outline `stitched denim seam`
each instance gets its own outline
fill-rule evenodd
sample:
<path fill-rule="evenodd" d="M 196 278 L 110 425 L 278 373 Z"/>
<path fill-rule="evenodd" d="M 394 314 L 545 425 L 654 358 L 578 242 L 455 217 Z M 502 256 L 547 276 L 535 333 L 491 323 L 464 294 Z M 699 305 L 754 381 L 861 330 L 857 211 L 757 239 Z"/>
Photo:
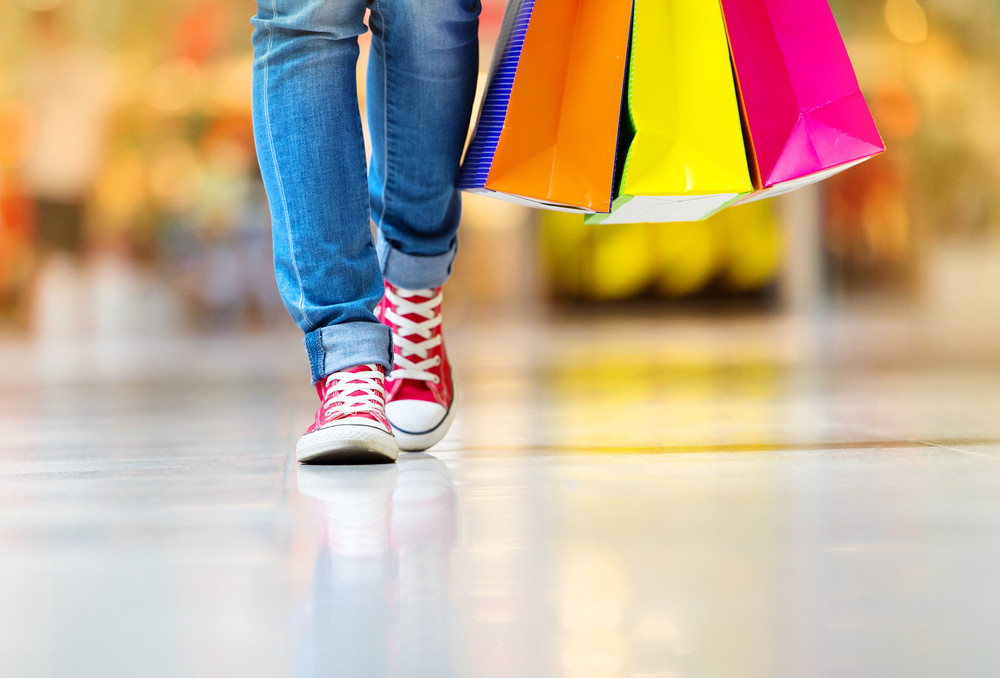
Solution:
<path fill-rule="evenodd" d="M 389 81 L 388 65 L 389 61 L 387 50 L 387 23 L 382 5 L 382 0 L 377 0 L 377 5 L 382 25 L 382 34 L 381 38 L 382 46 L 383 78 L 383 146 L 384 152 L 383 157 L 385 174 L 382 184 L 382 204 L 378 224 L 380 230 L 383 226 L 388 202 L 387 198 L 389 178 L 389 126 L 388 119 L 389 101 L 388 97 Z"/>
<path fill-rule="evenodd" d="M 320 331 L 317 342 L 318 364 L 317 373 L 325 377 L 326 369 L 326 356 L 327 352 L 324 337 L 324 332 Z"/>
<path fill-rule="evenodd" d="M 263 108 L 269 148 L 275 171 L 276 182 L 278 187 L 288 240 L 291 265 L 295 275 L 300 294 L 296 308 L 305 324 L 312 325 L 305 308 L 305 292 L 300 272 L 296 261 L 291 222 L 274 142 L 270 117 L 269 94 L 269 58 L 273 42 L 273 21 L 277 15 L 276 0 L 272 0 L 271 6 L 272 12 L 272 18 L 266 21 L 268 32 L 268 44 L 262 59 L 264 64 Z"/>

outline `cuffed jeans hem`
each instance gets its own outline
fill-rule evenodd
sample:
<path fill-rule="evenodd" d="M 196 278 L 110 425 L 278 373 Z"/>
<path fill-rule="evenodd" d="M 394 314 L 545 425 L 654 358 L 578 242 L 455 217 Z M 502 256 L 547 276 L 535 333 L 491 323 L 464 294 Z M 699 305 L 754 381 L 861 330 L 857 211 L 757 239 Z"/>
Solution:
<path fill-rule="evenodd" d="M 314 384 L 328 375 L 357 365 L 372 364 L 381 365 L 388 373 L 392 367 L 392 348 L 391 331 L 386 325 L 376 322 L 352 322 L 323 327 L 307 334 L 303 340 L 309 360 L 312 380 Z"/>
<path fill-rule="evenodd" d="M 443 285 L 450 275 L 452 264 L 457 252 L 457 242 L 454 242 L 447 252 L 437 255 L 415 255 L 407 254 L 395 248 L 379 233 L 377 241 L 377 252 L 384 279 L 395 286 L 411 290 L 434 288 Z"/>

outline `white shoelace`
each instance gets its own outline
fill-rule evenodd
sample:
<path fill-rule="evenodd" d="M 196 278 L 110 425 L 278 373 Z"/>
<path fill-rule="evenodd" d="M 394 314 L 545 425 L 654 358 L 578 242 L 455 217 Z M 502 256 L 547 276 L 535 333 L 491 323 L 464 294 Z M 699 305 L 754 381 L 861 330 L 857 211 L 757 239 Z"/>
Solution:
<path fill-rule="evenodd" d="M 441 364 L 440 356 L 429 357 L 429 352 L 443 342 L 440 334 L 434 335 L 434 330 L 441 325 L 442 317 L 435 309 L 441 305 L 442 294 L 431 289 L 415 290 L 399 290 L 399 296 L 387 287 L 386 293 L 390 306 L 386 313 L 386 319 L 394 326 L 393 341 L 398 350 L 394 358 L 394 368 L 389 376 L 390 379 L 410 379 L 428 381 L 438 383 L 441 379 L 427 370 Z M 426 319 L 422 321 L 410 320 L 406 315 L 414 315 Z M 419 337 L 424 341 L 414 341 L 409 337 Z M 413 300 L 414 296 L 421 300 Z"/>
<path fill-rule="evenodd" d="M 384 416 L 384 407 L 385 393 L 383 383 L 383 375 L 372 365 L 366 365 L 366 371 L 333 373 L 327 376 L 327 388 L 323 403 L 325 418 L 332 419 L 342 415 L 370 414 Z"/>

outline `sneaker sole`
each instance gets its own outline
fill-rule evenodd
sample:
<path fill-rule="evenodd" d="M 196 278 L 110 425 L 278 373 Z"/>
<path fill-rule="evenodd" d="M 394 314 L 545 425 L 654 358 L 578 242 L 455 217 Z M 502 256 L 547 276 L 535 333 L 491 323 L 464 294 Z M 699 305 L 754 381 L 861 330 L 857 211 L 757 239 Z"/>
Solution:
<path fill-rule="evenodd" d="M 296 447 L 297 461 L 311 463 L 363 464 L 392 462 L 396 460 L 400 449 L 395 438 L 390 434 L 376 427 L 363 425 L 335 425 L 303 435 L 299 440 Z"/>
<path fill-rule="evenodd" d="M 458 395 L 453 386 L 452 402 L 442 421 L 435 428 L 422 432 L 413 432 L 402 430 L 392 425 L 392 429 L 401 451 L 408 452 L 420 452 L 428 449 L 442 440 L 448 432 L 454 420 L 457 410 L 456 406 Z"/>

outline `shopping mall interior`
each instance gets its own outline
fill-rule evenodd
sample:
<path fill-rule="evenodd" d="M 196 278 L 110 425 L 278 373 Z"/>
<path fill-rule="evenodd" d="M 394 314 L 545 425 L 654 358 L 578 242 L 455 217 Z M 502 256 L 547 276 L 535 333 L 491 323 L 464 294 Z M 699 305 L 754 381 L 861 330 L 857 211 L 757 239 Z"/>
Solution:
<path fill-rule="evenodd" d="M 887 152 L 819 184 L 690 223 L 586 225 L 579 215 L 532 209 L 480 195 L 465 195 L 458 257 L 445 290 L 445 333 L 458 382 L 458 419 L 442 443 L 385 465 L 302 465 L 295 460 L 296 439 L 312 421 L 316 401 L 299 331 L 282 305 L 274 279 L 268 205 L 255 155 L 251 115 L 251 3 L 232 0 L 0 0 L 0 512 L 0 674 L 13 678 L 263 676 L 610 678 L 1000 675 L 1000 651 L 993 636 L 1000 614 L 1000 234 L 1000 5 L 992 0 L 829 0 Z M 480 91 L 505 11 L 504 0 L 482 0 Z"/>

